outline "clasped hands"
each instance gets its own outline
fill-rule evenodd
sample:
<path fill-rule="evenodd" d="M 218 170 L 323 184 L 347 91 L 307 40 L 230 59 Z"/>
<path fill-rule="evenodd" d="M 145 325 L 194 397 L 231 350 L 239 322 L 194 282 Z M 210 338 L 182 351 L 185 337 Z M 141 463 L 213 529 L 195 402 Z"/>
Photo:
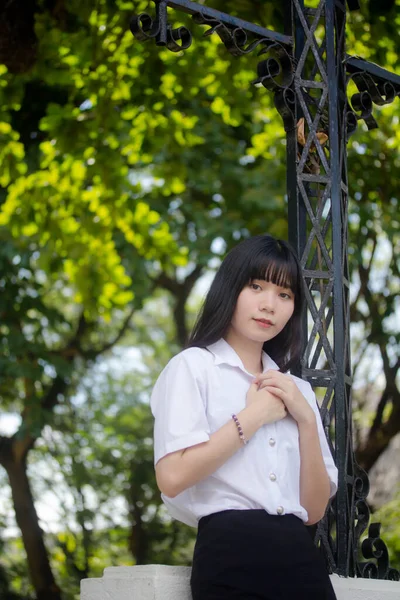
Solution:
<path fill-rule="evenodd" d="M 315 415 L 312 408 L 295 383 L 291 376 L 280 372 L 276 370 L 269 370 L 256 376 L 255 380 L 252 382 L 252 386 L 257 386 L 258 391 L 264 389 L 281 400 L 286 411 L 296 420 L 299 425 L 303 424 L 315 422 Z"/>

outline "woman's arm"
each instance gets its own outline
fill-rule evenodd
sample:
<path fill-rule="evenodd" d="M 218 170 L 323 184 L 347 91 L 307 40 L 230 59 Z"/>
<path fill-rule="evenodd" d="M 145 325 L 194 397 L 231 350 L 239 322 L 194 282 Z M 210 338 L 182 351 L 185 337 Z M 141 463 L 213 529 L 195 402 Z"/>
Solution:
<path fill-rule="evenodd" d="M 308 525 L 316 524 L 324 515 L 330 495 L 330 483 L 321 448 L 316 417 L 314 411 L 291 377 L 274 370 L 270 370 L 256 378 L 256 383 L 260 384 L 260 389 L 267 389 L 282 400 L 292 417 L 296 420 L 299 432 L 300 468 L 300 503 L 308 512 Z"/>
<path fill-rule="evenodd" d="M 300 470 L 300 501 L 302 506 L 307 510 L 308 516 L 307 525 L 312 525 L 321 520 L 324 515 L 329 500 L 330 492 L 330 484 L 328 475 L 322 455 L 317 426 L 315 415 L 314 418 L 298 423 L 300 456 L 301 461 Z"/>
<path fill-rule="evenodd" d="M 158 461 L 155 468 L 158 487 L 162 493 L 172 498 L 202 480 L 211 475 L 243 446 L 235 422 L 231 420 L 211 435 L 209 441 L 202 443 L 168 454 Z M 245 436 L 249 440 L 263 424 L 285 418 L 286 412 L 283 403 L 277 398 L 265 390 L 257 390 L 258 386 L 252 385 L 247 395 L 247 406 L 237 415 Z"/>

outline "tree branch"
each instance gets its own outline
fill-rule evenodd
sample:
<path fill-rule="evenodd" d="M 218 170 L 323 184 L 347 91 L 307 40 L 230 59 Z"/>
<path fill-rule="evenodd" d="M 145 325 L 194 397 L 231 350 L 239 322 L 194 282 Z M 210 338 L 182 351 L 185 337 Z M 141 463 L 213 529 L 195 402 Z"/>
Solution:
<path fill-rule="evenodd" d="M 386 381 L 386 386 L 378 406 L 374 421 L 363 444 L 356 450 L 356 457 L 357 461 L 362 467 L 368 471 L 375 463 L 379 457 L 386 449 L 389 445 L 392 438 L 400 432 L 400 392 L 396 384 L 396 378 L 398 370 L 400 366 L 400 356 L 397 360 L 395 364 L 391 367 L 385 347 L 380 346 Z M 388 418 L 384 423 L 382 422 L 384 409 L 390 401 L 392 405 L 392 409 Z"/>
<path fill-rule="evenodd" d="M 83 351 L 82 349 L 80 352 L 81 356 L 86 359 L 93 359 L 107 351 L 111 349 L 121 339 L 128 329 L 130 322 L 135 311 L 135 307 L 132 308 L 122 325 L 120 329 L 114 338 L 102 346 L 98 348 L 94 348 L 90 350 Z"/>

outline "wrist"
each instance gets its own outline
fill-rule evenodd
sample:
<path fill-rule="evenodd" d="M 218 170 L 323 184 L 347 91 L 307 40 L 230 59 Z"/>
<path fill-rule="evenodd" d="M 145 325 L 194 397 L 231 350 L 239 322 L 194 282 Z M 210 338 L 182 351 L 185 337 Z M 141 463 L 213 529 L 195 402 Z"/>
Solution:
<path fill-rule="evenodd" d="M 236 414 L 231 414 L 232 418 L 235 423 L 238 433 L 239 437 L 244 446 L 245 445 L 247 444 L 249 440 L 246 437 L 244 433 L 240 422 Z"/>
<path fill-rule="evenodd" d="M 251 429 L 257 430 L 264 425 L 264 416 L 261 409 L 260 403 L 253 403 L 245 407 L 238 415 L 239 419 L 243 418 L 244 422 L 250 423 Z"/>
<path fill-rule="evenodd" d="M 300 419 L 297 422 L 299 430 L 310 431 L 316 429 L 317 423 L 315 414 L 311 409 L 311 412 Z"/>

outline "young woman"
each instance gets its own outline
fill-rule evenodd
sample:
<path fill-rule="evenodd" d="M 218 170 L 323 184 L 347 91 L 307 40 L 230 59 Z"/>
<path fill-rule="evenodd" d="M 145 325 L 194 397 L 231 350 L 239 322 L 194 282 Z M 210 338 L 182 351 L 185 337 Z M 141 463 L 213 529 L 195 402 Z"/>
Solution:
<path fill-rule="evenodd" d="M 151 405 L 155 419 L 154 440 L 156 478 L 165 504 L 174 518 L 198 528 L 192 568 L 191 585 L 193 600 L 253 599 L 266 600 L 334 600 L 335 596 L 327 570 L 305 526 L 319 522 L 324 515 L 329 499 L 337 489 L 337 473 L 324 432 L 314 394 L 309 383 L 287 373 L 299 360 L 301 349 L 301 319 L 303 292 L 300 265 L 290 245 L 266 234 L 244 240 L 226 256 L 212 283 L 187 348 L 172 359 L 159 376 L 152 394 Z"/>

